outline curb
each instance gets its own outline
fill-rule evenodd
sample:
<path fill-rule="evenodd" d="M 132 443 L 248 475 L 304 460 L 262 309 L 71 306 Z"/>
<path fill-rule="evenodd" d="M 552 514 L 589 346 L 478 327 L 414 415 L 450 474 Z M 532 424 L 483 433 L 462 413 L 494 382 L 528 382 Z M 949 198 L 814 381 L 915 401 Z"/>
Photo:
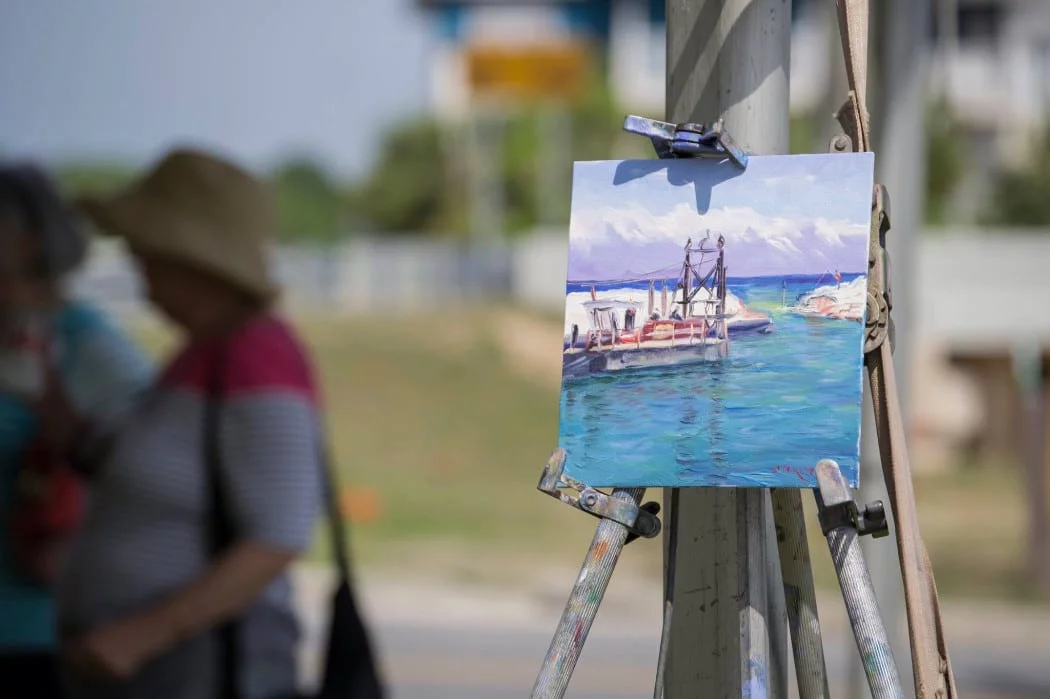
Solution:
<path fill-rule="evenodd" d="M 362 610 L 373 624 L 398 627 L 456 629 L 477 629 L 553 633 L 575 578 L 575 571 L 553 573 L 540 584 L 503 587 L 452 582 L 439 577 L 425 578 L 419 575 L 363 571 L 357 575 L 357 590 Z M 1014 605 L 996 601 L 941 601 L 949 643 L 954 640 L 988 647 L 1030 649 L 1050 648 L 1050 608 Z M 595 626 L 608 636 L 659 636 L 662 620 L 662 595 L 658 584 L 626 577 L 614 579 L 604 599 Z M 297 605 L 305 619 L 321 620 L 326 609 L 327 599 L 335 578 L 325 566 L 301 565 L 294 570 Z M 818 593 L 818 610 L 822 624 L 829 630 L 840 628 L 848 633 L 848 622 L 841 598 L 830 591 Z M 898 627 L 904 632 L 906 625 L 903 608 Z"/>

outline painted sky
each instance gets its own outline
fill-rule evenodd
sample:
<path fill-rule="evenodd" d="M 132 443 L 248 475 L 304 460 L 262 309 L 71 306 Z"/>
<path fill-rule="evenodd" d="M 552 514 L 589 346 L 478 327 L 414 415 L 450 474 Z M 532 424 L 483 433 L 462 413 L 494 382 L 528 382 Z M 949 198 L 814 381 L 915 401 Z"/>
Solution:
<path fill-rule="evenodd" d="M 745 172 L 728 163 L 711 160 L 659 160 L 579 162 L 574 169 L 568 277 L 572 281 L 635 279 L 680 265 L 683 245 L 690 236 L 696 244 L 710 229 L 713 239 L 722 234 L 726 239 L 726 264 L 729 277 L 780 276 L 784 275 L 863 272 L 866 268 L 874 158 L 872 153 L 777 156 L 752 156 Z"/>

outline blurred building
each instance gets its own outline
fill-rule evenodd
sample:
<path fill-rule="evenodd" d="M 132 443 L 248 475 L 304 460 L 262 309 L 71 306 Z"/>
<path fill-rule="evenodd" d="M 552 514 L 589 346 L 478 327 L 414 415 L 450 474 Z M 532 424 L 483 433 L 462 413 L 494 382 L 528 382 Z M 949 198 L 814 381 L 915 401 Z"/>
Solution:
<path fill-rule="evenodd" d="M 597 70 L 624 106 L 655 115 L 663 111 L 664 91 L 666 0 L 416 0 L 427 15 L 437 43 L 430 70 L 431 105 L 438 114 L 453 115 L 467 110 L 474 94 L 501 80 L 557 97 L 577 75 Z M 965 148 L 973 155 L 966 180 L 959 188 L 960 221 L 967 221 L 966 203 L 982 201 L 997 171 L 1025 160 L 1032 140 L 1050 119 L 1050 3 L 1046 0 L 934 0 L 934 21 L 930 29 L 931 97 L 942 97 L 966 133 Z M 792 110 L 799 112 L 822 110 L 829 86 L 843 78 L 835 72 L 838 42 L 832 3 L 797 0 L 792 3 L 793 25 L 791 68 Z"/>
<path fill-rule="evenodd" d="M 1003 168 L 1023 164 L 1031 150 L 1032 138 L 1039 136 L 1050 120 L 1050 3 L 1045 0 L 937 0 L 937 30 L 932 81 L 967 134 L 965 146 L 970 155 L 967 176 L 957 192 L 958 220 L 972 218 L 971 203 L 984 200 L 997 172 Z"/>
<path fill-rule="evenodd" d="M 520 90 L 555 96 L 573 88 L 565 82 L 595 72 L 606 80 L 623 103 L 646 109 L 662 110 L 664 88 L 665 0 L 560 0 L 541 1 L 449 0 L 418 0 L 428 14 L 438 43 L 431 66 L 432 106 L 438 114 L 451 116 L 465 112 L 477 87 L 485 91 L 486 82 L 516 82 Z"/>
<path fill-rule="evenodd" d="M 1024 137 L 1044 124 L 1050 116 L 1050 2 L 1041 0 L 941 0 L 937 49 L 933 83 L 943 87 L 943 93 L 952 109 L 971 129 L 976 139 L 986 143 L 985 151 L 1005 160 L 1022 159 L 1027 151 Z"/>
<path fill-rule="evenodd" d="M 545 70 L 566 76 L 579 71 L 596 70 L 624 106 L 659 115 L 664 107 L 666 0 L 416 0 L 429 17 L 437 45 L 431 66 L 431 104 L 437 113 L 450 116 L 464 112 L 470 104 L 472 88 L 484 79 L 478 73 L 500 69 L 491 58 L 495 47 L 505 56 L 513 54 L 518 60 L 505 59 L 501 66 L 507 79 L 531 80 L 537 92 L 543 90 Z M 801 61 L 800 77 L 799 94 L 804 101 L 825 74 L 826 51 L 815 51 L 813 24 L 797 20 L 792 61 Z M 796 0 L 792 5 L 793 19 L 798 20 L 814 13 L 815 0 Z M 552 95 L 561 89 L 546 82 Z"/>

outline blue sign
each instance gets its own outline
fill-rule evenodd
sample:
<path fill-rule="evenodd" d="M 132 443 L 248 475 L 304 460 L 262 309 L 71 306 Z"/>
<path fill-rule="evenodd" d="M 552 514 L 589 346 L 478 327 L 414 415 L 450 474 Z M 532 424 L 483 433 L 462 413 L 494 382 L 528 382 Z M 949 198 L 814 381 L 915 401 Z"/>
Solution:
<path fill-rule="evenodd" d="M 601 41 L 607 40 L 610 32 L 612 9 L 612 0 L 565 0 L 546 4 L 557 8 L 564 24 L 573 34 L 590 36 Z M 468 0 L 449 0 L 447 1 L 427 3 L 426 7 L 434 15 L 437 32 L 441 38 L 451 41 L 460 41 L 463 37 L 466 23 L 469 19 L 469 13 L 480 5 L 491 5 L 484 2 L 472 2 Z M 650 21 L 656 26 L 662 26 L 666 20 L 666 0 L 634 0 L 638 3 L 647 5 Z M 523 6 L 535 3 L 521 2 Z"/>

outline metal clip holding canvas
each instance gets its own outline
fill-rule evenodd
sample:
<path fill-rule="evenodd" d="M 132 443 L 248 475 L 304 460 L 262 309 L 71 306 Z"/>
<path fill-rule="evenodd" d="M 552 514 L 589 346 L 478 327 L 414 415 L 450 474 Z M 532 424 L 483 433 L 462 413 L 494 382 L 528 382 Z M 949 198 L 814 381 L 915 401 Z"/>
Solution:
<path fill-rule="evenodd" d="M 662 159 L 675 158 L 728 158 L 733 164 L 742 169 L 747 169 L 748 156 L 735 142 L 724 128 L 722 119 L 710 125 L 691 123 L 674 124 L 632 115 L 628 115 L 624 120 L 623 129 L 628 132 L 648 137 L 653 143 L 657 156 Z"/>
<path fill-rule="evenodd" d="M 629 531 L 627 544 L 640 537 L 653 538 L 659 535 L 662 526 L 657 515 L 660 508 L 659 503 L 651 502 L 639 506 L 632 501 L 610 496 L 596 489 L 564 475 L 565 451 L 559 448 L 552 455 L 545 467 L 538 486 L 539 490 L 573 507 L 598 518 L 612 520 L 624 526 Z M 565 489 L 572 489 L 579 493 L 578 498 L 570 494 Z"/>

